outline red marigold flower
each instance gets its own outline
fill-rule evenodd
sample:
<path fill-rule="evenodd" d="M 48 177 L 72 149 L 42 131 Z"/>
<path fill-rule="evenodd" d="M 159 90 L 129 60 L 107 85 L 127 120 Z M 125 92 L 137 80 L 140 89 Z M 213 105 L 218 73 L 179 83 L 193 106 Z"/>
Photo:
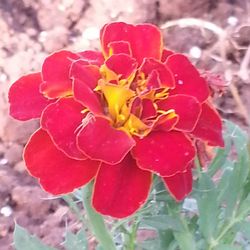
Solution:
<path fill-rule="evenodd" d="M 62 194 L 70 192 L 94 179 L 93 206 L 97 211 L 105 215 L 121 218 L 131 215 L 145 203 L 151 186 L 153 173 L 159 175 L 172 196 L 179 202 L 192 191 L 192 170 L 194 158 L 196 154 L 195 141 L 200 140 L 210 145 L 223 147 L 222 124 L 220 117 L 209 101 L 210 94 L 208 84 L 186 57 L 163 48 L 162 36 L 158 28 L 150 24 L 132 25 L 120 22 L 105 25 L 100 32 L 102 52 L 88 51 L 77 53 L 63 50 L 48 56 L 45 60 L 41 72 L 24 76 L 12 85 L 9 92 L 10 114 L 21 121 L 39 117 L 41 126 L 31 137 L 24 150 L 24 158 L 29 173 L 38 179 L 45 190 L 53 194 Z"/>

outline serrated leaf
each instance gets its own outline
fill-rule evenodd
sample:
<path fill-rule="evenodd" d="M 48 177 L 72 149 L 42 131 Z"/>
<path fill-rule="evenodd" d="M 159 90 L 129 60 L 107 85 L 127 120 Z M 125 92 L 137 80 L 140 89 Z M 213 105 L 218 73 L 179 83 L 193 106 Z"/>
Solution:
<path fill-rule="evenodd" d="M 66 233 L 64 245 L 67 250 L 87 250 L 88 244 L 87 246 L 87 241 L 85 233 L 83 230 L 81 230 L 75 234 L 71 233 L 73 232 L 67 231 Z"/>
<path fill-rule="evenodd" d="M 16 223 L 15 225 L 14 234 L 14 246 L 16 250 L 55 250 L 57 249 L 47 246 L 40 241 L 36 236 L 29 234 L 29 232 L 22 227 L 20 226 Z"/>

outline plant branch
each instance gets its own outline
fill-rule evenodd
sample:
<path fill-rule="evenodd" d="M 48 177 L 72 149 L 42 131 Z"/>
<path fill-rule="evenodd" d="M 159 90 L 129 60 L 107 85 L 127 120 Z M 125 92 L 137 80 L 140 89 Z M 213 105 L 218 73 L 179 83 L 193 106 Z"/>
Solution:
<path fill-rule="evenodd" d="M 247 50 L 243 59 L 241 63 L 239 73 L 238 71 L 238 76 L 244 81 L 248 81 L 249 79 L 249 72 L 248 67 L 250 63 L 250 46 L 248 46 Z"/>

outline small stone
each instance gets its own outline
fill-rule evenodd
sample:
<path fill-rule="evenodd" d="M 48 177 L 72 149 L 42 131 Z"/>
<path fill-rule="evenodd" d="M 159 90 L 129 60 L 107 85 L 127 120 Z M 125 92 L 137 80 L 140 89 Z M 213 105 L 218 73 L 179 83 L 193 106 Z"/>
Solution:
<path fill-rule="evenodd" d="M 0 212 L 3 216 L 8 217 L 12 214 L 13 211 L 11 207 L 9 206 L 5 206 L 1 208 Z"/>
<path fill-rule="evenodd" d="M 0 158 L 0 165 L 3 166 L 7 164 L 8 164 L 8 160 L 6 158 L 2 158 L 1 160 Z"/>
<path fill-rule="evenodd" d="M 230 26 L 234 26 L 233 27 L 237 25 L 239 21 L 237 17 L 233 16 L 229 16 L 227 20 L 227 22 Z"/>
<path fill-rule="evenodd" d="M 200 48 L 196 46 L 193 46 L 190 50 L 189 52 L 190 56 L 196 59 L 199 59 L 201 56 L 202 52 Z"/>

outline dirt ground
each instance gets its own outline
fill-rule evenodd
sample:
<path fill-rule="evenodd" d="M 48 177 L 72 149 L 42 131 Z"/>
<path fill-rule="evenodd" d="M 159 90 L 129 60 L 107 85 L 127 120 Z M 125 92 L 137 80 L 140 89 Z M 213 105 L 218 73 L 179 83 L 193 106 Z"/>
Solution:
<path fill-rule="evenodd" d="M 106 22 L 119 20 L 132 23 L 149 22 L 162 26 L 165 22 L 182 18 L 197 18 L 211 22 L 217 25 L 227 32 L 228 36 L 223 42 L 224 58 L 221 58 L 220 53 L 221 46 L 218 46 L 218 36 L 211 31 L 198 27 L 183 27 L 176 25 L 163 30 L 166 46 L 176 51 L 188 54 L 203 72 L 209 70 L 216 75 L 208 76 L 216 83 L 213 87 L 217 89 L 223 85 L 233 83 L 217 101 L 218 108 L 223 117 L 230 119 L 247 128 L 247 115 L 250 111 L 250 80 L 248 64 L 250 56 L 250 0 L 175 0 L 126 0 L 126 4 L 121 0 L 0 0 L 0 146 L 0 250 L 14 249 L 11 245 L 14 221 L 38 236 L 46 243 L 59 249 L 63 249 L 62 245 L 66 224 L 73 229 L 77 228 L 73 216 L 63 202 L 58 199 L 53 199 L 38 187 L 37 182 L 26 173 L 22 157 L 22 150 L 28 137 L 37 126 L 37 121 L 23 122 L 16 121 L 8 116 L 7 92 L 10 84 L 22 75 L 34 71 L 39 71 L 44 58 L 51 52 L 65 48 L 77 51 L 99 48 L 98 31 Z M 221 81 L 216 74 L 221 74 Z"/>

